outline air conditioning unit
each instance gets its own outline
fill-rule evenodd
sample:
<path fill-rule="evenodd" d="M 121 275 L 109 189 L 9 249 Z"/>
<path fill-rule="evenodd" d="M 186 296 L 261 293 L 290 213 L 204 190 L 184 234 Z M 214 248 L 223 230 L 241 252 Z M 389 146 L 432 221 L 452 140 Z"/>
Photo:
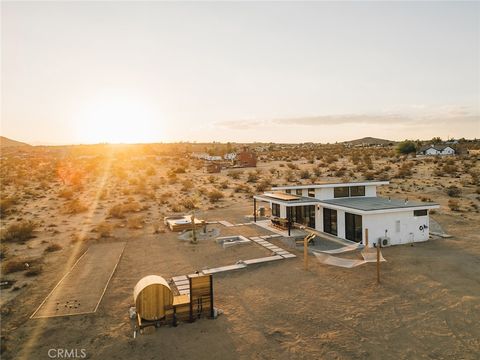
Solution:
<path fill-rule="evenodd" d="M 380 237 L 379 240 L 382 248 L 383 247 L 387 247 L 391 245 L 391 241 L 389 237 Z"/>

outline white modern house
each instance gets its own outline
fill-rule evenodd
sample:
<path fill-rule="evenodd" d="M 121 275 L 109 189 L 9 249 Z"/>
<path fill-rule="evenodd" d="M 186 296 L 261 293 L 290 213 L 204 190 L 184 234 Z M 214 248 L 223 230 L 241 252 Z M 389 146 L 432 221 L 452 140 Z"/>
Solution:
<path fill-rule="evenodd" d="M 421 155 L 455 155 L 456 151 L 451 147 L 448 145 L 432 145 L 434 144 L 427 146 L 421 148 L 419 152 L 416 154 Z"/>
<path fill-rule="evenodd" d="M 271 218 L 272 226 L 283 227 L 290 235 L 290 230 L 294 227 L 306 227 L 344 239 L 366 244 L 365 233 L 368 228 L 368 247 L 379 241 L 385 246 L 425 241 L 429 239 L 429 210 L 439 208 L 438 204 L 430 202 L 420 202 L 377 197 L 377 186 L 388 185 L 389 181 L 365 181 L 366 182 L 330 183 L 276 187 L 261 195 L 254 195 L 254 221 L 256 221 L 257 202 L 267 203 L 271 210 Z"/>

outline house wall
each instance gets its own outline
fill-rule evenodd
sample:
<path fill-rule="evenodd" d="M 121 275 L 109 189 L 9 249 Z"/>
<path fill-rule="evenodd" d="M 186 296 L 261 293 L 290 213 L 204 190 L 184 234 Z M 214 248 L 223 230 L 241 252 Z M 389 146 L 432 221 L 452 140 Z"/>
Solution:
<path fill-rule="evenodd" d="M 450 148 L 451 147 L 446 147 L 446 148 L 442 150 L 441 154 L 444 155 L 453 155 L 455 153 L 454 149 Z"/>
<path fill-rule="evenodd" d="M 420 226 L 425 226 L 429 227 L 429 215 L 416 217 L 413 214 L 413 210 L 389 213 L 362 215 L 362 222 L 363 231 L 364 235 L 367 227 L 369 231 L 369 247 L 372 247 L 374 242 L 377 242 L 379 238 L 385 236 L 385 230 L 387 230 L 387 237 L 389 237 L 392 245 L 426 241 L 429 239 L 429 228 L 422 230 L 419 229 Z M 399 220 L 399 228 L 397 223 Z"/>
<path fill-rule="evenodd" d="M 413 216 L 413 210 L 389 213 L 376 214 L 366 215 L 362 215 L 362 230 L 363 242 L 365 245 L 365 229 L 368 228 L 369 232 L 369 247 L 373 247 L 373 243 L 377 242 L 379 238 L 385 236 L 385 230 L 388 230 L 387 235 L 390 239 L 392 245 L 426 241 L 429 239 L 429 228 L 422 230 L 419 229 L 420 225 L 429 227 L 429 215 L 417 217 Z M 341 210 L 337 210 L 337 237 L 345 239 L 345 211 Z M 324 232 L 323 221 L 323 207 L 316 206 L 316 230 Z M 399 231 L 397 231 L 397 220 L 399 223 Z M 354 211 L 346 211 L 348 212 L 355 213 Z"/>
<path fill-rule="evenodd" d="M 438 155 L 440 152 L 437 150 L 433 148 L 430 148 L 424 151 L 425 155 Z"/>

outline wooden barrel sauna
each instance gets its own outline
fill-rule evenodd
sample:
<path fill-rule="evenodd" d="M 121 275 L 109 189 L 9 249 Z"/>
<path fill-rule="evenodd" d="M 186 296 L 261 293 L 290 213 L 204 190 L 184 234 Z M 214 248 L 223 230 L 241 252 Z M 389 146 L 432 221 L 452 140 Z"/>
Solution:
<path fill-rule="evenodd" d="M 173 306 L 173 295 L 169 285 L 163 277 L 155 275 L 150 275 L 141 279 L 134 288 L 134 300 L 137 313 L 142 319 L 151 321 L 162 319 L 165 315 L 165 311 Z"/>

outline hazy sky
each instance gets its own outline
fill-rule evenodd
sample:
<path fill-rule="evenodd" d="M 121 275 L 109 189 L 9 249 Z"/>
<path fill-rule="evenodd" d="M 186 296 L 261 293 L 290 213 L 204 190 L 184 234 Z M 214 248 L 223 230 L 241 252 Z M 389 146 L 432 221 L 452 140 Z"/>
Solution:
<path fill-rule="evenodd" d="M 394 139 L 444 137 L 480 137 L 480 2 L 320 2 L 296 3 L 280 2 L 209 3 L 151 2 L 15 2 L 2 1 L 1 135 L 27 142 L 57 144 L 103 142 L 214 141 L 332 142 L 367 136 Z"/>

